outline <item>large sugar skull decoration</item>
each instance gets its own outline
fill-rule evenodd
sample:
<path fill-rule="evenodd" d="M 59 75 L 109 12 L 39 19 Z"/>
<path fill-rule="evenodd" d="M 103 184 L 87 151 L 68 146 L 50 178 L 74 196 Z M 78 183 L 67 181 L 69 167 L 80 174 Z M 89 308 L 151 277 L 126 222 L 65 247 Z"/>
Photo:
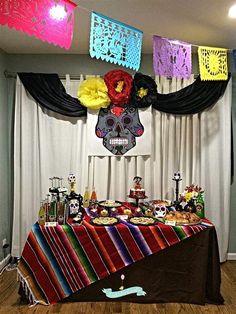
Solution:
<path fill-rule="evenodd" d="M 104 108 L 100 109 L 98 120 L 95 130 L 97 137 L 103 138 L 103 145 L 111 152 L 115 155 L 122 155 L 124 154 L 136 145 L 136 137 L 140 137 L 144 132 L 144 128 L 139 119 L 138 108 L 130 106 L 119 107 L 111 105 L 109 108 Z"/>

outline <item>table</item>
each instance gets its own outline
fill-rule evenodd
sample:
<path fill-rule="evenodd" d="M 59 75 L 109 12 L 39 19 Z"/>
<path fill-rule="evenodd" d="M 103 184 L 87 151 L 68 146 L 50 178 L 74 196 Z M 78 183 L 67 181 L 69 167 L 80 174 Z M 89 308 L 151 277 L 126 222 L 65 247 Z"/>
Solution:
<path fill-rule="evenodd" d="M 194 226 L 168 226 L 162 223 L 152 226 L 134 226 L 126 222 L 107 227 L 92 226 L 86 216 L 82 226 L 76 226 L 68 225 L 52 227 L 46 227 L 35 224 L 29 234 L 18 268 L 18 272 L 21 283 L 21 295 L 27 295 L 31 302 L 46 304 L 58 302 L 87 301 L 120 301 L 150 303 L 165 302 L 182 302 L 200 304 L 210 303 L 223 304 L 223 299 L 220 293 L 220 267 L 217 238 L 214 226 L 206 220 L 201 224 Z M 121 285 L 125 286 L 123 290 L 118 290 Z M 121 275 L 125 276 L 122 283 Z"/>

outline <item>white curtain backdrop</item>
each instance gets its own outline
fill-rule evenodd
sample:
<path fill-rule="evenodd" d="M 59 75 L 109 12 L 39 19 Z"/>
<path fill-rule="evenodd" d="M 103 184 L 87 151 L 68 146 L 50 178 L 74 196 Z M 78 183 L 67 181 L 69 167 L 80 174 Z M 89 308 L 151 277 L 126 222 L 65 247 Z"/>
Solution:
<path fill-rule="evenodd" d="M 152 152 L 151 156 L 115 157 L 92 157 L 87 155 L 87 133 L 94 130 L 87 130 L 86 118 L 69 118 L 41 108 L 25 90 L 19 79 L 17 79 L 16 90 L 14 146 L 14 214 L 12 248 L 12 256 L 20 256 L 29 231 L 32 225 L 36 221 L 41 200 L 45 198 L 50 185 L 49 177 L 58 176 L 65 178 L 63 185 L 67 186 L 67 177 L 70 172 L 77 175 L 77 191 L 83 194 L 86 186 L 95 187 L 99 200 L 107 199 L 128 200 L 127 195 L 133 183 L 133 177 L 137 175 L 143 178 L 143 185 L 150 200 L 159 198 L 174 199 L 175 184 L 172 178 L 175 171 L 179 170 L 183 178 L 180 185 L 180 192 L 191 183 L 199 185 L 205 189 L 206 212 L 207 217 L 215 224 L 218 236 L 221 261 L 225 261 L 228 246 L 229 232 L 230 167 L 231 115 L 231 80 L 224 95 L 213 108 L 200 114 L 181 116 L 167 114 L 154 110 L 152 116 Z M 189 80 L 179 80 L 156 77 L 159 93 L 167 93 L 176 91 L 193 82 L 193 77 Z M 67 74 L 64 84 L 69 95 L 76 96 L 78 87 L 80 81 L 71 80 Z"/>

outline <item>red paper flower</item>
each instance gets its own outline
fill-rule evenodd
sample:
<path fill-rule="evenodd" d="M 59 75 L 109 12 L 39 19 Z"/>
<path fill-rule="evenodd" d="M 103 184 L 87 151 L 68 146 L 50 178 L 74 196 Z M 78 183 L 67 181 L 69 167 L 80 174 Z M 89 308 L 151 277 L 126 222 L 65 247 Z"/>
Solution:
<path fill-rule="evenodd" d="M 113 70 L 109 72 L 104 76 L 104 80 L 107 86 L 108 90 L 108 96 L 109 96 L 112 103 L 118 106 L 121 106 L 128 103 L 130 97 L 132 85 L 132 80 L 133 82 L 132 76 L 128 73 L 124 71 L 120 70 Z"/>

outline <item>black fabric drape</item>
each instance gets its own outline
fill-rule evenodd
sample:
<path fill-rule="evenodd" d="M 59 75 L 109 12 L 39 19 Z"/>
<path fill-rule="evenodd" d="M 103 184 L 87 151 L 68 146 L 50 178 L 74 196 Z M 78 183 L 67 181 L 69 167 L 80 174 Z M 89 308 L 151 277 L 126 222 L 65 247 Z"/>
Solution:
<path fill-rule="evenodd" d="M 231 76 L 229 72 L 228 80 L 224 81 L 201 81 L 200 76 L 190 85 L 176 92 L 171 93 L 167 94 L 157 94 L 157 100 L 152 106 L 157 110 L 168 113 L 175 114 L 193 114 L 198 113 L 210 107 L 216 103 L 224 93 Z"/>
<path fill-rule="evenodd" d="M 78 117 L 85 116 L 87 112 L 87 108 L 81 105 L 80 101 L 66 93 L 65 89 L 59 78 L 57 74 L 51 74 L 29 73 L 17 73 L 20 79 L 26 89 L 30 94 L 41 106 L 66 116 L 74 117 Z"/>
<path fill-rule="evenodd" d="M 231 75 L 229 73 L 228 80 L 224 81 L 201 81 L 200 76 L 190 85 L 176 92 L 165 94 L 161 94 L 157 93 L 155 101 L 153 97 L 152 107 L 157 110 L 172 114 L 193 114 L 198 113 L 214 105 L 224 93 Z M 88 109 L 80 104 L 79 100 L 67 94 L 64 87 L 57 74 L 24 73 L 18 73 L 19 76 L 24 86 L 31 95 L 41 106 L 66 116 L 77 117 L 85 116 Z M 138 108 L 139 104 L 134 101 Z"/>

